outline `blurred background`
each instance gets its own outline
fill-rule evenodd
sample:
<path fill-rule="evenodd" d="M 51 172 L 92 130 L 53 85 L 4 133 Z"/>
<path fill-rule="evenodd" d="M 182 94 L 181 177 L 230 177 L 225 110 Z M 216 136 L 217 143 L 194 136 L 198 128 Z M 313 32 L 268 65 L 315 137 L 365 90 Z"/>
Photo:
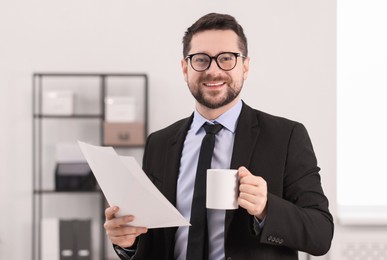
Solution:
<path fill-rule="evenodd" d="M 305 125 L 312 140 L 321 170 L 323 188 L 330 201 L 330 209 L 335 218 L 336 232 L 331 251 L 320 259 L 387 259 L 387 230 L 386 197 L 380 188 L 375 195 L 374 185 L 385 182 L 385 169 L 382 165 L 385 148 L 377 151 L 372 148 L 362 149 L 352 143 L 364 135 L 369 138 L 384 132 L 385 118 L 378 116 L 373 123 L 366 119 L 370 112 L 361 117 L 347 117 L 360 107 L 368 107 L 364 102 L 345 103 L 349 100 L 363 99 L 365 91 L 359 91 L 357 96 L 347 94 L 352 92 L 351 86 L 360 80 L 346 81 L 348 77 L 362 74 L 360 66 L 346 72 L 347 64 L 359 64 L 359 59 L 352 59 L 364 45 L 353 47 L 359 40 L 358 32 L 367 31 L 365 13 L 373 17 L 381 17 L 386 5 L 376 0 L 366 2 L 362 1 L 306 0 L 269 0 L 247 1 L 216 0 L 206 1 L 167 0 L 163 1 L 84 0 L 80 1 L 17 0 L 0 2 L 0 177 L 0 259 L 32 259 L 37 242 L 33 222 L 35 181 L 34 176 L 36 134 L 33 123 L 39 118 L 33 110 L 33 82 L 34 73 L 146 74 L 148 87 L 146 129 L 149 134 L 193 113 L 194 102 L 181 74 L 182 45 L 181 41 L 186 28 L 203 15 L 212 12 L 232 14 L 244 28 L 248 40 L 250 61 L 250 72 L 242 93 L 243 100 L 253 108 L 301 122 Z M 75 196 L 73 213 L 81 215 L 86 211 L 91 215 L 100 215 L 99 200 L 94 194 L 65 193 L 58 196 L 66 197 Z M 365 158 L 348 155 L 356 149 L 362 154 L 381 154 L 374 177 L 367 170 L 367 162 L 358 175 L 345 166 L 359 163 Z M 362 185 L 356 189 L 356 194 L 371 193 L 370 200 L 360 201 L 354 197 L 352 181 Z M 117 259 L 106 240 L 104 259 Z M 100 134 L 92 125 L 80 134 L 86 137 Z M 135 156 L 141 163 L 142 150 L 140 146 L 126 153 Z M 98 241 L 93 243 L 93 259 L 101 259 Z M 60 211 L 61 206 L 49 201 L 45 207 Z M 357 125 L 376 126 L 377 132 L 363 132 L 370 130 Z M 338 151 L 348 159 L 341 164 L 337 160 Z M 349 119 L 338 129 L 337 117 Z M 385 139 L 379 138 L 371 142 L 386 146 Z M 383 20 L 372 20 L 372 27 L 383 25 Z M 375 57 L 387 57 L 385 51 L 379 51 Z M 300 259 L 318 259 L 301 253 Z M 376 38 L 367 43 L 382 42 L 386 39 Z M 51 131 L 64 131 L 70 124 Z M 375 29 L 375 36 L 384 35 L 381 31 Z M 381 81 L 385 80 L 386 68 L 383 62 L 384 73 Z M 86 207 L 82 203 L 81 196 L 86 197 Z M 338 82 L 343 85 L 342 92 L 338 89 Z M 99 107 L 95 113 L 105 113 Z M 100 228 L 98 220 L 93 230 Z M 356 130 L 353 137 L 346 134 Z M 347 55 L 340 56 L 340 50 Z M 384 111 L 380 106 L 376 111 Z M 342 135 L 344 141 L 337 140 Z M 338 73 L 345 72 L 341 78 Z M 353 32 L 348 34 L 337 32 Z"/>

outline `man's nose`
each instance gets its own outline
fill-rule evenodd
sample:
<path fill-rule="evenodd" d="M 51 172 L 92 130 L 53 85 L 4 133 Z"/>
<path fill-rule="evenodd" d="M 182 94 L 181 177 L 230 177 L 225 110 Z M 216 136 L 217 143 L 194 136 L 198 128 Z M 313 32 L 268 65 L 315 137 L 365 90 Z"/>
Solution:
<path fill-rule="evenodd" d="M 215 58 L 212 58 L 210 62 L 210 66 L 209 67 L 206 71 L 208 73 L 220 73 L 218 72 L 222 71 L 218 65 Z"/>

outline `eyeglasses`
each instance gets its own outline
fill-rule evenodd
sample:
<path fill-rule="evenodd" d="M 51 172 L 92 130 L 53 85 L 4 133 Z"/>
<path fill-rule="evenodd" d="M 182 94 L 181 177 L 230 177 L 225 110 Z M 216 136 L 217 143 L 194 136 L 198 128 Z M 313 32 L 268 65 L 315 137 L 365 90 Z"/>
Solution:
<path fill-rule="evenodd" d="M 192 68 L 196 71 L 198 72 L 202 72 L 206 70 L 211 66 L 212 60 L 216 60 L 215 61 L 219 68 L 225 71 L 229 71 L 236 67 L 238 57 L 246 58 L 245 56 L 240 53 L 228 52 L 222 52 L 217 55 L 212 57 L 205 53 L 199 53 L 191 54 L 186 56 L 185 59 L 190 59 L 190 63 Z"/>

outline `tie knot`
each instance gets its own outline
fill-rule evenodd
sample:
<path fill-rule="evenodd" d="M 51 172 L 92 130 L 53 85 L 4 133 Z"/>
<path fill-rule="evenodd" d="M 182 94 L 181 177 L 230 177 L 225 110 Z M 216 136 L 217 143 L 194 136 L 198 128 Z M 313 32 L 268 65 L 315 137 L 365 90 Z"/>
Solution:
<path fill-rule="evenodd" d="M 208 124 L 204 124 L 203 126 L 207 134 L 211 134 L 215 135 L 224 127 L 220 124 L 213 124 L 215 125 Z"/>

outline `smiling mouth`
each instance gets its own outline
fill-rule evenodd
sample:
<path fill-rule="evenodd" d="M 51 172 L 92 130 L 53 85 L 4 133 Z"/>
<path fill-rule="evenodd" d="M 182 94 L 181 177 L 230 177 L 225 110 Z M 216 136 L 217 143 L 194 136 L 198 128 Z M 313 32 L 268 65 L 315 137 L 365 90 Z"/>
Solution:
<path fill-rule="evenodd" d="M 224 82 L 206 82 L 208 83 L 203 83 L 205 86 L 210 87 L 219 87 L 224 85 L 226 83 Z"/>

